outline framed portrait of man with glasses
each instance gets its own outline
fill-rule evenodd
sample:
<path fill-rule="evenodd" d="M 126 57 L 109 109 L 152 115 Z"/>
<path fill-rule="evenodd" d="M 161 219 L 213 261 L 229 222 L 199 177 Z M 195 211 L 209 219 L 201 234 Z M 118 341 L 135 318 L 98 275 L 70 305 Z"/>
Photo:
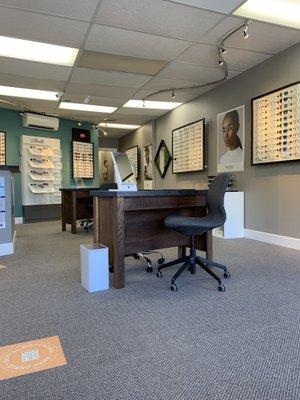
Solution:
<path fill-rule="evenodd" d="M 227 172 L 244 171 L 244 119 L 244 106 L 240 106 L 217 115 L 217 172 Z"/>

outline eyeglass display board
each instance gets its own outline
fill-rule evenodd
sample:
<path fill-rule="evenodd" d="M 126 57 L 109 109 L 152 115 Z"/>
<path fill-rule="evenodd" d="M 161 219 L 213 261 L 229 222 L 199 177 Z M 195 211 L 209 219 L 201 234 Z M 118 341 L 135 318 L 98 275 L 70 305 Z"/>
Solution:
<path fill-rule="evenodd" d="M 73 177 L 74 179 L 78 178 L 83 179 L 94 179 L 94 143 L 73 141 L 72 144 L 72 165 Z"/>
<path fill-rule="evenodd" d="M 300 81 L 252 99 L 252 165 L 257 165 L 300 160 Z"/>
<path fill-rule="evenodd" d="M 172 173 L 174 174 L 188 172 L 204 171 L 204 140 L 205 118 L 199 120 L 176 129 L 172 131 L 172 152 L 173 156 L 172 163 Z"/>
<path fill-rule="evenodd" d="M 6 165 L 6 139 L 5 132 L 1 131 L 0 132 L 0 165 Z"/>
<path fill-rule="evenodd" d="M 45 204 L 61 204 L 61 193 L 60 191 L 62 178 L 61 176 L 62 164 L 60 143 L 60 139 L 56 139 L 50 138 L 21 135 L 21 169 L 22 191 L 22 202 L 23 206 Z"/>
<path fill-rule="evenodd" d="M 130 163 L 133 169 L 135 177 L 137 180 L 140 176 L 139 171 L 139 159 L 138 146 L 134 146 L 130 148 L 128 148 L 124 151 L 127 155 Z"/>

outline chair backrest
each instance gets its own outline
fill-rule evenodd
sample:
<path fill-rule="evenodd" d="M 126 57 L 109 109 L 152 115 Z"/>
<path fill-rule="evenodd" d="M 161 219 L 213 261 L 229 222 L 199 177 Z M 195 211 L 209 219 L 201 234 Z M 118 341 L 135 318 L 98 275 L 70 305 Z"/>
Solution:
<path fill-rule="evenodd" d="M 224 207 L 224 197 L 226 189 L 227 189 L 230 178 L 230 174 L 226 173 L 223 173 L 216 176 L 213 181 L 208 191 L 207 198 L 208 216 L 214 219 L 220 220 L 220 226 L 223 225 L 226 219 L 226 213 Z"/>

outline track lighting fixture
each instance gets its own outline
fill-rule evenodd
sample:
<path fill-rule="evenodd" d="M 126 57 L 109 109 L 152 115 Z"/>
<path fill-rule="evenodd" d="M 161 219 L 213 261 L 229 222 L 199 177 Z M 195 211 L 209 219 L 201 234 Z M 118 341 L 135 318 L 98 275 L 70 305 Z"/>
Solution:
<path fill-rule="evenodd" d="M 221 60 L 220 58 L 218 62 L 221 67 L 224 63 L 222 59 Z"/>
<path fill-rule="evenodd" d="M 175 92 L 176 91 L 172 90 L 171 95 L 172 98 L 175 98 Z"/>
<path fill-rule="evenodd" d="M 245 23 L 245 27 L 243 33 L 243 35 L 244 39 L 248 39 L 249 37 L 248 29 L 250 21 L 248 19 Z"/>
<path fill-rule="evenodd" d="M 78 122 L 78 126 L 81 126 L 83 124 L 80 122 Z"/>
<path fill-rule="evenodd" d="M 89 95 L 85 97 L 84 102 L 86 104 L 90 103 L 91 99 L 91 95 L 90 97 Z"/>
<path fill-rule="evenodd" d="M 225 54 L 227 51 L 227 49 L 223 48 L 222 46 L 220 49 L 222 54 Z"/>
<path fill-rule="evenodd" d="M 145 104 L 145 100 L 143 98 L 143 107 L 144 109 L 146 105 Z"/>

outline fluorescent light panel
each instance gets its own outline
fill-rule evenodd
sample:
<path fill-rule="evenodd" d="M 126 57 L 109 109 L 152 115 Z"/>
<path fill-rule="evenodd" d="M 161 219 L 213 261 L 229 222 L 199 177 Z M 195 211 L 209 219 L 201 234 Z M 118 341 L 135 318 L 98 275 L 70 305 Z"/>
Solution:
<path fill-rule="evenodd" d="M 297 0 L 248 0 L 239 8 L 233 14 L 244 17 L 257 20 L 290 27 L 300 29 L 300 2 Z"/>
<path fill-rule="evenodd" d="M 132 129 L 136 129 L 140 127 L 140 125 L 121 124 L 115 123 L 108 123 L 102 122 L 104 123 L 99 123 L 98 126 L 103 127 L 110 128 L 121 129 L 125 129 L 127 130 Z"/>
<path fill-rule="evenodd" d="M 106 113 L 110 113 L 114 112 L 117 108 L 116 107 L 112 107 L 96 105 L 78 103 L 62 102 L 61 102 L 59 106 L 60 109 L 70 110 L 74 110 L 87 112 Z"/>
<path fill-rule="evenodd" d="M 78 49 L 56 45 L 8 37 L 0 36 L 0 56 L 37 62 L 65 66 L 73 66 L 78 53 Z"/>
<path fill-rule="evenodd" d="M 123 107 L 128 108 L 134 108 L 155 109 L 165 109 L 170 110 L 175 108 L 181 105 L 183 103 L 174 102 L 154 101 L 150 101 L 144 100 L 146 101 L 140 100 L 129 100 L 128 102 L 123 105 Z"/>
<path fill-rule="evenodd" d="M 58 101 L 57 94 L 58 96 L 58 92 L 39 90 L 23 88 L 4 86 L 0 86 L 0 95 L 4 96 L 13 97 L 17 97 L 35 99 L 54 101 Z"/>

